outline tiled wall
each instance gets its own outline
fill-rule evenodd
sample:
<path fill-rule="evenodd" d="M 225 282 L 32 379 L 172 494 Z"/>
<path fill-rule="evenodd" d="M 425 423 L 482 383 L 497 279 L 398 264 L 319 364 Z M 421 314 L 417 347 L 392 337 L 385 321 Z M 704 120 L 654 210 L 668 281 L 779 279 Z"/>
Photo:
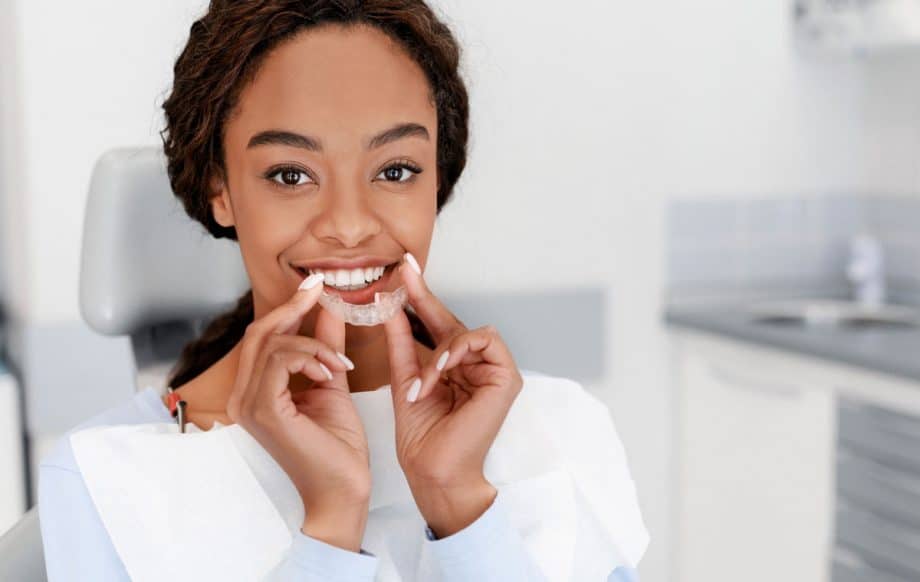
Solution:
<path fill-rule="evenodd" d="M 672 297 L 687 294 L 772 289 L 816 289 L 845 295 L 850 287 L 844 275 L 851 235 L 864 231 L 878 236 L 884 245 L 888 278 L 893 298 L 920 293 L 920 196 L 871 196 L 851 194 L 820 196 L 731 199 L 727 198 L 703 198 L 674 200 L 670 205 L 668 218 L 667 271 L 668 290 Z"/>
<path fill-rule="evenodd" d="M 894 293 L 906 293 L 920 300 L 920 196 L 915 197 L 881 197 L 870 201 L 867 206 L 867 220 L 873 231 L 878 233 L 884 244 L 889 283 Z"/>

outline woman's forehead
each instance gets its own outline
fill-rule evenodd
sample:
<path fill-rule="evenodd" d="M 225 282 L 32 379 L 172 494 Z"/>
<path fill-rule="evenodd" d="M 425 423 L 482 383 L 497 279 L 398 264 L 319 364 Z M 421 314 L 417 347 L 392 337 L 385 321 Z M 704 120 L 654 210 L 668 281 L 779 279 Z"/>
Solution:
<path fill-rule="evenodd" d="M 326 26 L 299 34 L 275 49 L 265 58 L 253 79 L 242 91 L 234 121 L 241 138 L 246 140 L 251 133 L 272 127 L 299 128 L 327 139 L 348 135 L 361 138 L 395 122 L 411 121 L 426 126 L 433 139 L 436 128 L 436 109 L 431 100 L 429 84 L 422 69 L 392 40 L 379 30 L 366 26 Z"/>

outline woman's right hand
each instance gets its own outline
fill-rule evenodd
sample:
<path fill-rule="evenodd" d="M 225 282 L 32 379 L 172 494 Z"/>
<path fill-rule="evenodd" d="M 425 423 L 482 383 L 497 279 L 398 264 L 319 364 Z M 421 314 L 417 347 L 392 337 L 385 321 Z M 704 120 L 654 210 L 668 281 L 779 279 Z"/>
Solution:
<path fill-rule="evenodd" d="M 317 302 L 323 288 L 321 275 L 313 275 L 320 280 L 311 288 L 298 290 L 291 299 L 248 325 L 243 337 L 237 374 L 226 412 L 232 421 L 239 424 L 261 444 L 288 474 L 303 499 L 306 516 L 303 532 L 333 544 L 358 550 L 366 521 L 371 486 L 368 447 L 363 425 L 353 403 L 345 373 L 349 368 L 336 352 L 345 353 L 345 322 L 321 308 L 317 316 L 314 338 L 297 335 L 303 318 Z M 293 395 L 289 388 L 290 374 L 301 373 L 315 382 L 310 387 Z"/>

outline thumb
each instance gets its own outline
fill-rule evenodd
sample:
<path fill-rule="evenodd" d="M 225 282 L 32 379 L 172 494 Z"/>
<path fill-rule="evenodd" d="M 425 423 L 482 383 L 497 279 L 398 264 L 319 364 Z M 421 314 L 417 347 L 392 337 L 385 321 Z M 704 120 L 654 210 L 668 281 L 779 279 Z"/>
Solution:
<path fill-rule="evenodd" d="M 388 357 L 390 372 L 391 393 L 393 398 L 394 413 L 397 413 L 411 403 L 407 401 L 407 395 L 414 381 L 418 376 L 420 367 L 409 320 L 404 310 L 401 309 L 383 324 L 388 347 Z"/>

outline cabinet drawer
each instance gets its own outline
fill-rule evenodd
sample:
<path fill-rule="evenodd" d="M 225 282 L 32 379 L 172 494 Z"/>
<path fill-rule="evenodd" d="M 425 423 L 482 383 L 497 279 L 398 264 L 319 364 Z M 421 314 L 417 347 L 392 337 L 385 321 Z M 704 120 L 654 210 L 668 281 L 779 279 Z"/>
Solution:
<path fill-rule="evenodd" d="M 838 439 L 840 443 L 859 452 L 896 464 L 910 470 L 920 473 L 920 417 L 906 414 L 868 404 L 841 399 L 838 405 Z"/>
<path fill-rule="evenodd" d="M 836 525 L 837 539 L 840 544 L 851 548 L 860 555 L 865 555 L 874 562 L 893 572 L 898 572 L 914 580 L 920 579 L 920 530 L 875 514 L 843 496 L 837 496 Z"/>
<path fill-rule="evenodd" d="M 893 519 L 907 522 L 920 531 L 920 474 L 878 461 L 845 446 L 840 446 L 837 455 L 837 491 L 845 497 L 871 511 Z"/>

